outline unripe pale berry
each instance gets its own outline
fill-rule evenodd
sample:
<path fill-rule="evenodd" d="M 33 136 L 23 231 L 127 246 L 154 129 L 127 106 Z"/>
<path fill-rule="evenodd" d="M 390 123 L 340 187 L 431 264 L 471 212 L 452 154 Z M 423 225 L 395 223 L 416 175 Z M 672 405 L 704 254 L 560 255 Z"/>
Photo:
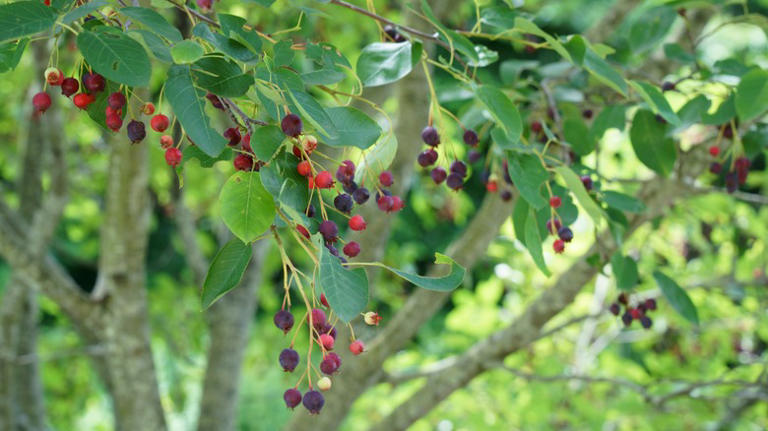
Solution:
<path fill-rule="evenodd" d="M 364 314 L 364 319 L 365 323 L 369 325 L 376 326 L 379 324 L 382 319 L 382 318 L 378 313 L 374 312 L 371 311 Z"/>
<path fill-rule="evenodd" d="M 360 231 L 365 230 L 366 226 L 367 226 L 363 216 L 358 214 L 354 216 L 349 220 L 349 227 L 354 231 Z"/>
<path fill-rule="evenodd" d="M 332 383 L 331 379 L 329 377 L 325 376 L 323 377 L 317 381 L 317 388 L 323 391 L 327 391 L 331 389 Z"/>
<path fill-rule="evenodd" d="M 51 98 L 47 93 L 43 92 L 39 92 L 33 96 L 32 103 L 34 108 L 36 112 L 41 113 L 45 112 L 51 105 Z"/>
<path fill-rule="evenodd" d="M 64 76 L 60 69 L 54 67 L 50 67 L 45 70 L 44 75 L 47 83 L 52 86 L 58 86 L 62 84 L 64 80 Z"/>
<path fill-rule="evenodd" d="M 166 150 L 165 155 L 165 160 L 169 166 L 175 167 L 181 163 L 182 157 L 182 151 L 177 148 L 171 147 Z"/>
<path fill-rule="evenodd" d="M 356 340 L 350 344 L 349 349 L 352 354 L 356 356 L 361 354 L 365 349 L 365 347 L 362 341 L 358 340 Z"/>
<path fill-rule="evenodd" d="M 344 254 L 351 258 L 355 257 L 359 254 L 360 250 L 360 246 L 357 242 L 353 241 L 349 241 L 343 248 L 343 250 Z"/>
<path fill-rule="evenodd" d="M 150 122 L 151 128 L 156 131 L 161 133 L 165 131 L 169 126 L 169 121 L 168 117 L 162 114 L 158 114 L 153 117 Z"/>

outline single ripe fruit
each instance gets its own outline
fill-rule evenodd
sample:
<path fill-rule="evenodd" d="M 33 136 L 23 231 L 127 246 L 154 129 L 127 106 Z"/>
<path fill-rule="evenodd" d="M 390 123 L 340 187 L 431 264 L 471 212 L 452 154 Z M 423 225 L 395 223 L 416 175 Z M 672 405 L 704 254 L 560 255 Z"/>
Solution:
<path fill-rule="evenodd" d="M 310 390 L 305 393 L 303 399 L 303 403 L 304 407 L 308 410 L 310 414 L 318 414 L 322 408 L 324 404 L 324 398 L 322 394 L 318 391 Z"/>
<path fill-rule="evenodd" d="M 447 186 L 455 191 L 460 190 L 463 186 L 463 177 L 457 173 L 453 172 L 447 176 L 446 183 Z"/>
<path fill-rule="evenodd" d="M 592 118 L 594 113 L 592 109 L 586 109 L 582 111 L 582 116 L 586 119 L 590 119 Z"/>
<path fill-rule="evenodd" d="M 161 133 L 165 131 L 169 126 L 169 121 L 168 117 L 162 114 L 158 114 L 153 117 L 150 122 L 151 128 L 156 131 Z"/>
<path fill-rule="evenodd" d="M 329 305 L 327 301 L 327 299 L 324 293 L 321 293 L 320 297 L 320 301 L 323 306 L 328 307 L 329 307 Z"/>
<path fill-rule="evenodd" d="M 438 146 L 440 143 L 440 138 L 438 133 L 436 129 L 432 126 L 428 126 L 423 129 L 421 133 L 421 137 L 425 144 L 434 147 Z"/>
<path fill-rule="evenodd" d="M 463 139 L 466 145 L 470 146 L 471 147 L 475 147 L 478 143 L 478 136 L 475 131 L 471 130 L 466 130 L 463 135 Z"/>
<path fill-rule="evenodd" d="M 241 141 L 241 134 L 238 128 L 232 127 L 225 130 L 222 136 L 229 141 L 228 144 L 230 146 L 234 146 L 238 145 Z"/>
<path fill-rule="evenodd" d="M 468 160 L 471 164 L 473 164 L 481 160 L 482 158 L 482 154 L 478 151 L 474 149 L 473 149 L 468 152 L 467 156 Z"/>
<path fill-rule="evenodd" d="M 293 372 L 298 364 L 299 360 L 299 354 L 294 350 L 290 348 L 285 348 L 287 349 L 283 349 L 279 356 L 279 362 L 284 371 L 289 372 Z"/>
<path fill-rule="evenodd" d="M 329 188 L 333 187 L 334 183 L 333 177 L 331 176 L 330 172 L 326 171 L 320 171 L 314 179 L 314 185 L 318 188 Z"/>
<path fill-rule="evenodd" d="M 509 202 L 512 198 L 512 194 L 511 191 L 507 190 L 504 190 L 500 195 L 501 199 L 505 202 Z"/>
<path fill-rule="evenodd" d="M 283 117 L 281 121 L 281 127 L 283 132 L 288 136 L 293 137 L 297 137 L 301 134 L 303 126 L 302 121 L 298 115 L 290 113 Z"/>
<path fill-rule="evenodd" d="M 106 115 L 105 122 L 106 126 L 112 131 L 116 132 L 122 127 L 123 121 L 119 114 L 113 113 L 109 113 L 111 114 Z"/>
<path fill-rule="evenodd" d="M 632 316 L 629 312 L 630 311 L 625 311 L 622 316 L 621 319 L 625 326 L 630 326 L 631 324 L 633 319 Z"/>
<path fill-rule="evenodd" d="M 557 232 L 560 239 L 567 243 L 570 242 L 573 238 L 573 233 L 570 228 L 566 227 L 561 227 Z"/>
<path fill-rule="evenodd" d="M 641 324 L 644 329 L 650 329 L 652 325 L 652 320 L 648 317 L 644 315 L 639 319 L 641 323 Z"/>
<path fill-rule="evenodd" d="M 722 171 L 722 166 L 720 163 L 716 162 L 712 162 L 709 167 L 709 171 L 714 174 L 720 174 Z"/>
<path fill-rule="evenodd" d="M 364 314 L 364 320 L 366 324 L 373 326 L 377 326 L 383 318 L 377 313 L 372 311 Z"/>
<path fill-rule="evenodd" d="M 364 231 L 367 225 L 362 215 L 357 214 L 349 219 L 349 226 L 351 230 L 356 231 Z"/>
<path fill-rule="evenodd" d="M 363 187 L 358 187 L 352 194 L 353 198 L 358 205 L 361 205 L 365 203 L 369 199 L 370 195 L 370 193 L 367 188 Z"/>
<path fill-rule="evenodd" d="M 182 157 L 182 151 L 177 148 L 171 147 L 166 150 L 165 155 L 165 160 L 169 166 L 175 167 L 181 163 Z"/>
<path fill-rule="evenodd" d="M 717 146 L 710 146 L 708 150 L 710 155 L 713 157 L 717 157 L 720 153 L 720 148 Z"/>
<path fill-rule="evenodd" d="M 447 174 L 444 168 L 440 167 L 435 167 L 430 173 L 430 175 L 434 183 L 438 185 L 442 183 L 442 182 L 446 180 Z"/>
<path fill-rule="evenodd" d="M 145 124 L 143 122 L 135 120 L 131 120 L 127 126 L 127 134 L 131 142 L 135 144 L 143 140 L 146 136 Z"/>
<path fill-rule="evenodd" d="M 143 105 L 142 109 L 142 113 L 143 113 L 148 116 L 154 114 L 155 110 L 155 107 L 153 103 L 149 102 L 148 102 Z"/>
<path fill-rule="evenodd" d="M 77 79 L 69 77 L 64 79 L 61 85 L 61 92 L 65 97 L 69 97 L 74 94 L 79 90 L 79 83 Z"/>
<path fill-rule="evenodd" d="M 618 316 L 620 312 L 620 305 L 617 303 L 612 303 L 610 307 L 609 306 L 609 310 L 613 315 Z"/>
<path fill-rule="evenodd" d="M 462 178 L 466 177 L 467 173 L 467 167 L 465 163 L 459 160 L 455 160 L 451 165 L 450 168 L 450 172 L 453 173 L 458 174 Z"/>
<path fill-rule="evenodd" d="M 657 308 L 657 304 L 655 299 L 654 298 L 650 298 L 645 301 L 645 305 L 646 309 L 651 310 L 656 310 Z"/>
<path fill-rule="evenodd" d="M 377 200 L 377 204 L 379 209 L 382 211 L 387 212 L 391 212 L 393 208 L 394 204 L 393 200 L 391 196 L 383 195 L 381 195 Z"/>
<path fill-rule="evenodd" d="M 349 241 L 343 248 L 343 250 L 344 254 L 351 258 L 352 258 L 356 257 L 359 253 L 361 249 L 359 244 L 358 243 L 354 241 Z"/>
<path fill-rule="evenodd" d="M 285 333 L 289 332 L 292 328 L 294 324 L 294 317 L 290 311 L 286 310 L 279 310 L 275 315 L 273 319 L 275 326 L 280 329 Z"/>
<path fill-rule="evenodd" d="M 618 296 L 617 301 L 625 306 L 628 305 L 629 299 L 628 295 L 625 293 L 623 292 Z"/>
<path fill-rule="evenodd" d="M 677 87 L 676 86 L 674 83 L 666 81 L 662 85 L 662 91 L 664 91 L 664 92 L 673 90 Z"/>
<path fill-rule="evenodd" d="M 328 220 L 324 220 L 319 226 L 318 230 L 321 234 L 326 242 L 335 242 L 337 238 L 338 234 L 338 228 L 335 222 Z"/>
<path fill-rule="evenodd" d="M 495 180 L 491 180 L 486 183 L 486 190 L 489 192 L 496 192 L 498 189 L 498 185 L 496 181 Z"/>
<path fill-rule="evenodd" d="M 323 359 L 320 364 L 320 369 L 324 374 L 331 375 L 335 373 L 339 368 L 341 364 L 341 359 L 336 353 L 330 352 Z"/>
<path fill-rule="evenodd" d="M 393 176 L 391 172 L 389 171 L 383 171 L 379 176 L 379 180 L 381 185 L 385 187 L 390 187 L 393 183 Z"/>
<path fill-rule="evenodd" d="M 430 166 L 436 162 L 438 158 L 438 153 L 434 149 L 430 148 L 422 152 L 418 155 L 417 160 L 418 164 L 423 167 L 427 167 Z"/>
<path fill-rule="evenodd" d="M 196 4 L 203 12 L 207 12 L 206 13 L 210 11 L 212 7 L 213 0 L 196 0 Z"/>
<path fill-rule="evenodd" d="M 73 102 L 75 106 L 82 110 L 87 109 L 88 105 L 94 102 L 94 98 L 91 94 L 85 93 L 78 93 L 73 98 Z"/>
<path fill-rule="evenodd" d="M 127 102 L 125 95 L 121 92 L 114 92 L 108 97 L 107 102 L 108 106 L 114 110 L 120 110 Z"/>
<path fill-rule="evenodd" d="M 301 392 L 294 388 L 290 388 L 284 392 L 283 396 L 285 403 L 288 408 L 293 409 L 300 404 L 302 400 Z"/>
<path fill-rule="evenodd" d="M 402 200 L 399 196 L 392 196 L 392 207 L 391 211 L 394 212 L 400 211 L 404 206 L 404 202 Z"/>
<path fill-rule="evenodd" d="M 327 317 L 324 311 L 318 308 L 314 308 L 311 312 L 312 325 L 316 328 L 321 328 L 325 325 L 327 321 Z"/>
<path fill-rule="evenodd" d="M 530 128 L 532 132 L 537 134 L 541 132 L 543 128 L 542 123 L 538 121 L 535 121 L 531 123 Z"/>
<path fill-rule="evenodd" d="M 309 161 L 304 160 L 304 161 L 299 162 L 297 166 L 297 172 L 301 175 L 306 177 L 310 175 L 311 175 L 311 165 Z"/>
<path fill-rule="evenodd" d="M 47 83 L 52 86 L 58 86 L 62 84 L 64 79 L 63 73 L 59 69 L 54 67 L 50 67 L 45 70 L 44 75 Z"/>
<path fill-rule="evenodd" d="M 167 150 L 169 148 L 174 145 L 173 144 L 173 140 L 171 136 L 167 135 L 162 135 L 160 139 L 160 143 L 162 148 Z"/>
<path fill-rule="evenodd" d="M 643 315 L 642 311 L 640 309 L 636 308 L 630 308 L 629 311 L 633 319 L 640 319 Z"/>
<path fill-rule="evenodd" d="M 324 333 L 319 336 L 319 341 L 323 348 L 328 351 L 333 350 L 335 340 L 331 335 L 327 334 Z"/>
<path fill-rule="evenodd" d="M 551 219 L 547 221 L 546 226 L 548 232 L 553 235 L 557 233 L 560 229 L 562 225 L 559 219 L 554 219 L 554 221 Z"/>
<path fill-rule="evenodd" d="M 224 111 L 225 109 L 224 105 L 223 104 L 219 98 L 215 95 L 211 93 L 206 93 L 206 97 L 211 103 L 214 108 Z M 152 114 L 148 114 L 146 115 L 150 115 Z"/>
<path fill-rule="evenodd" d="M 350 213 L 354 205 L 353 198 L 349 194 L 343 193 L 338 195 L 334 199 L 334 205 L 336 209 L 343 213 Z"/>
<path fill-rule="evenodd" d="M 39 92 L 33 96 L 32 103 L 34 108 L 36 112 L 41 113 L 45 112 L 51 105 L 51 99 L 49 95 L 45 92 Z"/>
<path fill-rule="evenodd" d="M 106 83 L 105 79 L 100 74 L 91 72 L 85 74 L 82 79 L 83 83 L 86 90 L 92 93 L 96 93 L 104 90 Z"/>
<path fill-rule="evenodd" d="M 320 390 L 325 391 L 327 391 L 331 389 L 332 383 L 331 379 L 326 376 L 323 377 L 317 381 L 317 386 Z"/>
<path fill-rule="evenodd" d="M 254 165 L 252 157 L 246 154 L 240 153 L 234 158 L 233 163 L 236 170 L 241 171 L 248 171 L 252 170 Z"/>
<path fill-rule="evenodd" d="M 593 182 L 590 176 L 589 175 L 585 175 L 580 177 L 582 184 L 587 191 L 591 191 L 593 187 Z"/>
<path fill-rule="evenodd" d="M 355 169 L 354 163 L 350 160 L 345 160 L 338 166 L 336 173 L 336 179 L 340 182 L 344 184 L 350 183 L 354 181 Z"/>
<path fill-rule="evenodd" d="M 561 239 L 556 239 L 553 243 L 553 249 L 556 253 L 560 254 L 564 251 L 565 245 L 564 241 Z"/>
<path fill-rule="evenodd" d="M 362 353 L 365 349 L 363 342 L 359 340 L 356 340 L 350 344 L 349 349 L 352 354 L 356 356 Z"/>
<path fill-rule="evenodd" d="M 549 203 L 552 208 L 556 209 L 560 207 L 562 203 L 562 201 L 560 197 L 558 196 L 553 196 L 549 199 Z"/>

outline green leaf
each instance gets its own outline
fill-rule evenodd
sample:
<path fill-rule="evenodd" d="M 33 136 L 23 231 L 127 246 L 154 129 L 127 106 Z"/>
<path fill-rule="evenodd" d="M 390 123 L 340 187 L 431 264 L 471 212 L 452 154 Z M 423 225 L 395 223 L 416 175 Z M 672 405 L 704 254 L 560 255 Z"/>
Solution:
<path fill-rule="evenodd" d="M 225 36 L 228 36 L 242 44 L 253 53 L 259 54 L 262 44 L 261 37 L 254 31 L 245 30 L 243 27 L 246 23 L 245 19 L 238 16 L 226 14 L 218 14 L 219 21 L 221 25 L 221 29 Z"/>
<path fill-rule="evenodd" d="M 169 70 L 166 84 L 165 95 L 177 118 L 189 137 L 203 152 L 212 157 L 217 157 L 227 145 L 227 141 L 215 130 L 210 125 L 210 121 L 205 112 L 205 93 L 195 87 L 191 75 L 190 66 L 174 65 Z"/>
<path fill-rule="evenodd" d="M 549 178 L 549 174 L 542 165 L 538 157 L 528 154 L 520 154 L 508 152 L 508 171 L 516 188 L 520 191 L 522 197 L 532 206 L 537 209 L 546 206 L 549 202 L 541 195 L 540 188 Z"/>
<path fill-rule="evenodd" d="M 292 112 L 301 114 L 302 119 L 307 121 L 313 125 L 321 135 L 326 137 L 335 136 L 335 130 L 333 130 L 333 124 L 328 114 L 321 104 L 313 97 L 303 91 L 291 90 L 286 93 L 290 96 L 290 107 Z"/>
<path fill-rule="evenodd" d="M 184 148 L 183 152 L 183 164 L 184 164 L 193 159 L 197 159 L 199 162 L 201 167 L 208 168 L 212 167 L 216 162 L 223 161 L 231 161 L 233 152 L 231 148 L 226 148 L 216 157 L 212 157 L 206 154 L 196 145 L 189 145 Z"/>
<path fill-rule="evenodd" d="M 599 140 L 609 128 L 615 128 L 620 131 L 624 130 L 626 119 L 626 107 L 622 105 L 608 105 L 597 116 L 592 125 L 590 132 L 592 139 Z"/>
<path fill-rule="evenodd" d="M 24 38 L 15 43 L 7 43 L 0 45 L 0 73 L 4 73 L 15 69 L 19 62 L 28 44 L 29 40 L 28 38 Z"/>
<path fill-rule="evenodd" d="M 365 151 L 364 156 L 358 164 L 355 174 L 355 181 L 360 185 L 365 178 L 378 178 L 379 174 L 390 166 L 393 161 L 397 151 L 398 143 L 395 133 L 389 133 L 380 139 L 376 144 Z"/>
<path fill-rule="evenodd" d="M 530 208 L 530 205 L 523 199 L 516 199 L 514 205 L 512 219 L 515 236 L 524 246 L 525 244 L 525 228 Z M 546 232 L 546 225 L 545 230 Z"/>
<path fill-rule="evenodd" d="M 160 36 L 164 37 L 173 43 L 181 41 L 183 38 L 181 32 L 167 21 L 162 15 L 151 9 L 143 7 L 126 7 L 118 10 L 119 12 L 129 17 L 133 20 L 142 24 Z"/>
<path fill-rule="evenodd" d="M 689 321 L 697 325 L 699 324 L 699 319 L 697 309 L 695 305 L 691 300 L 687 293 L 673 280 L 658 270 L 653 272 L 653 276 L 662 292 L 666 298 L 677 312 Z"/>
<path fill-rule="evenodd" d="M 238 286 L 250 261 L 252 253 L 252 247 L 235 238 L 226 243 L 219 251 L 214 258 L 209 269 L 203 286 L 201 298 L 202 308 L 205 309 L 209 307 L 226 293 Z"/>
<path fill-rule="evenodd" d="M 646 102 L 653 112 L 662 116 L 665 120 L 674 125 L 680 124 L 680 120 L 674 112 L 664 96 L 658 88 L 648 83 L 637 81 L 630 81 L 631 85 Z"/>
<path fill-rule="evenodd" d="M 522 122 L 518 110 L 509 98 L 499 89 L 493 86 L 487 85 L 482 85 L 477 88 L 476 92 L 479 99 L 486 107 L 496 121 L 497 126 L 501 127 L 509 138 L 518 139 L 522 133 Z"/>
<path fill-rule="evenodd" d="M 285 151 L 281 156 L 278 156 L 272 163 L 261 168 L 261 179 L 264 186 L 271 195 L 280 202 L 282 209 L 288 207 L 303 215 L 309 199 L 309 191 L 307 185 L 307 179 L 298 174 L 296 169 L 298 162 L 294 156 Z"/>
<path fill-rule="evenodd" d="M 702 122 L 703 117 L 707 113 L 711 103 L 706 96 L 700 94 L 683 105 L 677 113 L 678 118 L 680 118 L 680 124 L 675 129 L 676 132 L 681 131 L 690 126 Z"/>
<path fill-rule="evenodd" d="M 121 31 L 113 27 L 100 26 L 90 31 L 82 31 L 77 38 L 77 45 L 86 60 L 94 70 L 102 75 L 107 79 L 129 86 L 147 86 L 151 73 L 151 65 L 147 54 L 142 45 Z"/>
<path fill-rule="evenodd" d="M 674 8 L 666 6 L 662 6 L 643 11 L 633 23 L 629 32 L 629 41 L 630 47 L 635 54 L 652 49 L 665 38 L 676 18 L 677 14 Z"/>
<path fill-rule="evenodd" d="M 550 276 L 551 274 L 547 267 L 544 259 L 541 245 L 542 243 L 542 239 L 540 235 L 540 229 L 535 215 L 531 209 L 529 212 L 525 222 L 525 245 L 534 261 L 538 267 L 545 275 Z"/>
<path fill-rule="evenodd" d="M 610 207 L 623 211 L 634 213 L 640 213 L 645 211 L 646 207 L 641 201 L 631 196 L 619 192 L 611 191 L 603 191 L 603 201 Z"/>
<path fill-rule="evenodd" d="M 368 279 L 363 268 L 349 269 L 342 266 L 339 259 L 331 254 L 327 247 L 321 246 L 318 282 L 331 308 L 344 322 L 348 322 L 360 314 L 366 308 L 368 301 Z"/>
<path fill-rule="evenodd" d="M 479 57 L 471 41 L 464 36 L 446 27 L 437 19 L 427 1 L 425 0 L 421 0 L 421 9 L 428 21 L 437 27 L 440 38 L 449 44 L 452 48 L 468 57 L 472 61 L 476 63 L 479 62 Z"/>
<path fill-rule="evenodd" d="M 233 62 L 218 56 L 206 56 L 194 62 L 191 69 L 193 79 L 198 86 L 220 96 L 227 97 L 239 97 L 245 95 L 249 88 L 254 82 L 253 76 L 249 75 L 243 74 L 239 66 Z"/>
<path fill-rule="evenodd" d="M 531 21 L 521 17 L 516 17 L 514 21 L 514 28 L 519 30 L 524 33 L 532 34 L 541 37 L 548 43 L 549 47 L 554 50 L 566 60 L 570 62 L 572 59 L 568 51 L 559 41 L 552 36 L 541 29 Z"/>
<path fill-rule="evenodd" d="M 204 50 L 202 46 L 193 40 L 183 40 L 171 46 L 170 52 L 175 63 L 180 64 L 188 64 L 193 63 L 202 58 L 204 54 Z"/>
<path fill-rule="evenodd" d="M 379 125 L 366 114 L 356 108 L 344 106 L 326 108 L 325 110 L 332 126 L 326 129 L 331 133 L 327 134 L 321 133 L 325 144 L 336 147 L 349 146 L 357 147 L 361 149 L 365 149 L 375 144 L 381 135 L 381 129 Z"/>
<path fill-rule="evenodd" d="M 616 279 L 617 289 L 625 291 L 629 291 L 638 283 L 638 271 L 636 262 L 631 258 L 627 256 L 623 256 L 619 251 L 611 257 L 611 266 L 613 274 Z"/>
<path fill-rule="evenodd" d="M 173 59 L 171 55 L 170 49 L 166 43 L 160 37 L 148 30 L 139 29 L 141 30 L 131 30 L 130 33 L 135 33 L 141 35 L 145 45 L 151 52 L 154 57 L 159 60 L 166 63 L 173 63 Z"/>
<path fill-rule="evenodd" d="M 104 0 L 93 0 L 80 6 L 73 9 L 66 14 L 64 16 L 61 21 L 65 24 L 69 24 L 79 19 L 84 17 L 93 12 L 109 4 Z"/>
<path fill-rule="evenodd" d="M 768 71 L 760 69 L 754 69 L 743 76 L 736 90 L 735 105 L 740 121 L 745 122 L 765 114 L 768 109 Z"/>
<path fill-rule="evenodd" d="M 607 217 L 603 211 L 595 202 L 591 197 L 585 188 L 579 177 L 570 167 L 563 165 L 555 167 L 555 170 L 563 179 L 567 187 L 574 195 L 579 203 L 593 220 L 596 225 L 599 225 L 601 219 L 605 218 L 607 221 Z"/>
<path fill-rule="evenodd" d="M 276 126 L 264 126 L 256 129 L 250 141 L 252 150 L 258 159 L 264 161 L 270 161 L 279 148 L 285 138 L 285 136 L 280 128 Z"/>
<path fill-rule="evenodd" d="M 205 23 L 198 23 L 193 29 L 193 35 L 209 42 L 219 51 L 233 59 L 239 61 L 246 63 L 251 63 L 259 60 L 259 54 L 252 51 L 238 41 L 220 34 L 211 30 L 209 26 Z"/>
<path fill-rule="evenodd" d="M 731 93 L 722 103 L 720 103 L 713 114 L 705 113 L 702 117 L 702 123 L 709 125 L 721 125 L 727 123 L 736 116 L 735 98 L 735 94 Z"/>
<path fill-rule="evenodd" d="M 51 29 L 54 25 L 57 15 L 51 7 L 47 6 L 41 1 L 21 1 L 8 4 L 0 5 L 0 42 L 5 42 Z"/>
<path fill-rule="evenodd" d="M 670 138 L 666 138 L 666 125 L 658 121 L 655 117 L 653 113 L 647 110 L 638 110 L 633 119 L 630 131 L 630 137 L 633 149 L 639 160 L 645 165 L 663 176 L 667 176 L 673 169 L 676 158 L 675 142 Z"/>
<path fill-rule="evenodd" d="M 362 51 L 356 66 L 357 73 L 364 86 L 373 87 L 388 84 L 399 80 L 411 72 L 413 63 L 411 53 L 412 47 L 411 43 L 406 41 L 401 43 L 390 43 L 378 42 L 367 45 Z"/>
<path fill-rule="evenodd" d="M 258 172 L 252 172 L 238 171 L 230 177 L 223 187 L 219 197 L 223 221 L 233 233 L 245 243 L 250 243 L 267 230 L 271 225 L 276 213 L 274 201 L 272 197 L 262 184 Z"/>
<path fill-rule="evenodd" d="M 678 61 L 682 63 L 691 63 L 695 62 L 696 58 L 694 55 L 689 53 L 682 48 L 682 46 L 676 43 L 671 43 L 669 44 L 665 44 L 664 47 L 665 56 L 669 59 Z"/>
<path fill-rule="evenodd" d="M 627 84 L 621 74 L 620 74 L 604 60 L 600 58 L 591 48 L 586 51 L 584 58 L 583 67 L 599 80 L 621 94 L 626 96 L 627 88 Z"/>
<path fill-rule="evenodd" d="M 399 276 L 419 287 L 429 290 L 445 292 L 452 291 L 462 283 L 466 270 L 449 257 L 440 253 L 435 253 L 435 264 L 447 264 L 451 265 L 451 270 L 448 275 L 440 277 L 431 277 L 421 276 L 389 267 L 385 267 Z"/>
<path fill-rule="evenodd" d="M 569 115 L 564 118 L 563 127 L 563 132 L 566 142 L 569 143 L 574 152 L 580 156 L 584 156 L 595 150 L 596 143 L 589 130 L 586 124 L 580 116 L 571 116 Z"/>

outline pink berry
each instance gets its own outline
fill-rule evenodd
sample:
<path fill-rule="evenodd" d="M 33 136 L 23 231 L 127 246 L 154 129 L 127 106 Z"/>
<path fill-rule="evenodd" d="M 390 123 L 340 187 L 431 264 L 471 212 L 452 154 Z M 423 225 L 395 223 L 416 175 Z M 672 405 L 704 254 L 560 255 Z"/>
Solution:
<path fill-rule="evenodd" d="M 393 176 L 391 172 L 389 171 L 383 171 L 379 176 L 379 180 L 382 186 L 387 187 L 391 186 L 393 183 Z"/>
<path fill-rule="evenodd" d="M 324 349 L 329 351 L 333 349 L 335 341 L 333 337 L 331 335 L 327 334 L 321 334 L 319 337 L 319 341 L 321 345 L 322 345 Z"/>
<path fill-rule="evenodd" d="M 36 112 L 41 113 L 45 112 L 51 105 L 51 98 L 46 92 L 40 92 L 33 96 L 32 102 Z"/>
<path fill-rule="evenodd" d="M 171 147 L 166 150 L 165 155 L 165 160 L 169 166 L 175 167 L 181 163 L 182 157 L 182 151 L 177 148 Z"/>
<path fill-rule="evenodd" d="M 365 230 L 367 225 L 364 219 L 360 214 L 353 216 L 349 221 L 349 227 L 354 231 L 360 231 Z"/>
<path fill-rule="evenodd" d="M 350 344 L 349 349 L 352 354 L 356 356 L 361 354 L 365 349 L 365 347 L 362 341 L 358 340 L 356 340 Z"/>

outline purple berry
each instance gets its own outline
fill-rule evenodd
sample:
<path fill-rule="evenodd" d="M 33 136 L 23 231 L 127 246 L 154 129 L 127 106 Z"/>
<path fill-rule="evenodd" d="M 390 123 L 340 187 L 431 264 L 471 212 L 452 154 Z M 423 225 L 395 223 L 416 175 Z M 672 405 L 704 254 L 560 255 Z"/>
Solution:
<path fill-rule="evenodd" d="M 712 162 L 709 167 L 709 171 L 714 174 L 720 174 L 722 171 L 722 166 L 720 163 L 716 162 Z"/>
<path fill-rule="evenodd" d="M 654 298 L 650 298 L 645 301 L 645 306 L 647 309 L 652 311 L 657 309 L 657 303 L 655 299 Z"/>
<path fill-rule="evenodd" d="M 580 178 L 583 185 L 586 190 L 588 191 L 592 190 L 593 186 L 593 182 L 590 176 L 586 175 L 585 175 Z"/>
<path fill-rule="evenodd" d="M 369 199 L 370 195 L 370 194 L 367 188 L 363 187 L 358 187 L 352 194 L 353 198 L 358 205 L 361 205 L 365 203 Z"/>
<path fill-rule="evenodd" d="M 293 137 L 297 137 L 301 134 L 303 126 L 302 121 L 298 115 L 291 113 L 283 117 L 281 121 L 281 127 L 283 132 L 288 136 Z"/>
<path fill-rule="evenodd" d="M 610 307 L 609 306 L 609 310 L 613 315 L 618 316 L 620 312 L 620 305 L 617 303 L 612 303 Z"/>
<path fill-rule="evenodd" d="M 571 241 L 573 238 L 573 233 L 570 228 L 566 227 L 561 227 L 558 231 L 558 237 L 567 243 Z"/>
<path fill-rule="evenodd" d="M 127 130 L 127 134 L 131 142 L 135 144 L 143 140 L 146 136 L 145 124 L 141 121 L 131 120 L 128 124 L 126 130 Z"/>
<path fill-rule="evenodd" d="M 475 163 L 481 159 L 482 158 L 482 154 L 478 151 L 473 149 L 468 152 L 468 161 L 471 163 Z"/>
<path fill-rule="evenodd" d="M 305 212 L 306 215 L 311 218 L 315 216 L 316 212 L 315 207 L 311 204 L 309 204 L 306 211 Z"/>
<path fill-rule="evenodd" d="M 512 199 L 512 195 L 511 191 L 507 190 L 504 190 L 500 195 L 501 199 L 505 202 L 507 202 L 511 200 Z"/>
<path fill-rule="evenodd" d="M 444 181 L 446 180 L 447 174 L 445 170 L 441 167 L 435 167 L 430 173 L 430 175 L 435 184 L 440 184 Z"/>
<path fill-rule="evenodd" d="M 308 390 L 304 395 L 303 400 L 303 404 L 306 409 L 312 414 L 318 414 L 322 408 L 324 404 L 324 397 L 320 392 L 312 390 Z"/>
<path fill-rule="evenodd" d="M 349 194 L 344 193 L 337 195 L 334 199 L 334 204 L 335 208 L 341 212 L 345 213 L 349 213 L 352 209 L 354 204 L 353 199 Z"/>
<path fill-rule="evenodd" d="M 470 146 L 471 147 L 475 147 L 478 143 L 478 136 L 475 131 L 471 130 L 466 130 L 463 135 L 463 139 L 466 145 Z"/>
<path fill-rule="evenodd" d="M 302 394 L 298 390 L 294 388 L 290 388 L 284 392 L 283 398 L 288 408 L 293 409 L 302 402 Z"/>
<path fill-rule="evenodd" d="M 662 85 L 662 91 L 664 91 L 664 92 L 673 90 L 676 88 L 675 84 L 671 82 L 665 81 Z"/>
<path fill-rule="evenodd" d="M 552 219 L 551 219 L 547 221 L 546 226 L 548 232 L 553 235 L 558 232 L 561 228 L 562 227 L 561 223 L 559 219 L 554 219 L 554 227 Z"/>
<path fill-rule="evenodd" d="M 299 362 L 299 354 L 295 350 L 288 348 L 283 349 L 279 356 L 279 362 L 283 369 L 287 372 L 293 372 Z"/>
<path fill-rule="evenodd" d="M 430 148 L 422 152 L 418 155 L 417 161 L 420 166 L 425 167 L 430 166 L 435 163 L 438 157 L 438 153 L 434 149 Z"/>
<path fill-rule="evenodd" d="M 326 325 L 327 320 L 327 316 L 323 310 L 318 308 L 314 308 L 311 312 L 312 323 L 313 327 L 322 329 L 323 326 Z"/>
<path fill-rule="evenodd" d="M 329 352 L 323 359 L 320 364 L 320 369 L 324 374 L 331 375 L 336 372 L 339 368 L 341 364 L 341 360 L 339 356 L 333 352 Z"/>
<path fill-rule="evenodd" d="M 456 191 L 460 190 L 463 185 L 463 178 L 460 174 L 453 172 L 447 176 L 446 183 L 448 187 Z"/>
<path fill-rule="evenodd" d="M 285 333 L 289 332 L 292 328 L 294 324 L 294 317 L 290 311 L 286 310 L 279 310 L 275 315 L 273 320 L 276 327 L 280 329 Z"/>
<path fill-rule="evenodd" d="M 440 138 L 438 133 L 436 129 L 431 126 L 427 126 L 422 130 L 421 135 L 423 141 L 428 145 L 434 147 L 438 146 L 440 143 Z"/>
<path fill-rule="evenodd" d="M 346 183 L 342 183 L 342 187 L 345 192 L 350 195 L 354 193 L 358 188 L 358 187 L 357 183 L 353 181 L 350 181 Z"/>
<path fill-rule="evenodd" d="M 641 324 L 644 329 L 650 329 L 650 328 L 652 325 L 652 320 L 648 317 L 644 315 L 639 318 Z"/>
<path fill-rule="evenodd" d="M 343 184 L 349 183 L 353 181 L 355 172 L 355 166 L 353 162 L 349 160 L 345 160 L 337 169 L 336 174 L 336 179 Z"/>
<path fill-rule="evenodd" d="M 629 311 L 625 311 L 621 318 L 625 326 L 627 326 L 631 325 L 633 319 L 632 316 Z"/>
<path fill-rule="evenodd" d="M 338 234 L 338 228 L 335 222 L 328 220 L 324 220 L 320 225 L 318 229 L 326 242 L 332 242 L 336 241 Z"/>
<path fill-rule="evenodd" d="M 462 178 L 466 177 L 467 171 L 467 167 L 465 163 L 459 160 L 455 160 L 451 165 L 450 168 L 450 172 L 453 173 L 457 174 Z"/>

